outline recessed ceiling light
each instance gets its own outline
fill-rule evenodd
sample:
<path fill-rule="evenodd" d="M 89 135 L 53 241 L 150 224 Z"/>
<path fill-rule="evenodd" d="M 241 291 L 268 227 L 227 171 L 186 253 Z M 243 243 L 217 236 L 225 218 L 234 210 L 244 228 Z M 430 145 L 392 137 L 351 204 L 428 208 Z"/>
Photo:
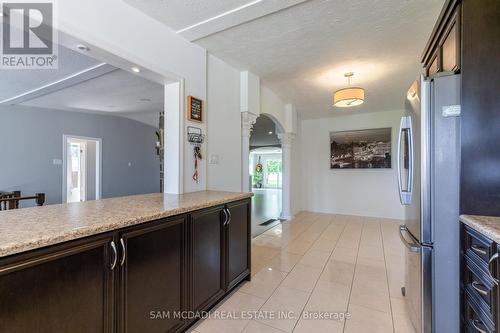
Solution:
<path fill-rule="evenodd" d="M 88 46 L 87 48 L 87 46 L 82 44 L 78 44 L 77 46 L 77 50 L 78 49 L 81 51 L 88 51 L 90 50 Z"/>
<path fill-rule="evenodd" d="M 131 70 L 135 73 L 140 73 L 141 71 L 141 69 L 135 66 L 131 67 Z"/>
<path fill-rule="evenodd" d="M 268 134 L 271 135 L 274 133 L 271 131 L 269 131 Z"/>

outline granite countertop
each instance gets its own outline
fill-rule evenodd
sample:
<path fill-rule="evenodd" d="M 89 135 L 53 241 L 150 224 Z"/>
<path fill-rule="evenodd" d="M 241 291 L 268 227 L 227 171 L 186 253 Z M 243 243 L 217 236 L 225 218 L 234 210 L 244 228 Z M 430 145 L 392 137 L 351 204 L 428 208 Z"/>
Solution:
<path fill-rule="evenodd" d="M 253 193 L 235 192 L 203 191 L 179 195 L 156 193 L 123 197 L 76 203 L 51 205 L 14 210 L 0 211 L 0 257 L 2 257 L 101 233 L 116 230 L 121 228 L 180 214 L 251 197 Z"/>
<path fill-rule="evenodd" d="M 500 217 L 481 216 L 471 215 L 460 215 L 460 221 L 482 234 L 486 236 L 497 243 L 500 243 Z"/>

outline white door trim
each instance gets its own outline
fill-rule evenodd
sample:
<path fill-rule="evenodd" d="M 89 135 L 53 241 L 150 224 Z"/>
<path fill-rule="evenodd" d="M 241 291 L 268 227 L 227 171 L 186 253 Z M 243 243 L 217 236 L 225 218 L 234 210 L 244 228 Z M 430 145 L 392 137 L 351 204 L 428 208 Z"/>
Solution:
<path fill-rule="evenodd" d="M 63 134 L 62 149 L 62 158 L 63 162 L 62 169 L 62 203 L 67 203 L 67 145 L 68 139 L 73 139 L 95 141 L 96 143 L 96 163 L 97 167 L 96 184 L 96 200 L 102 199 L 102 138 L 98 138 L 79 136 L 75 135 Z"/>

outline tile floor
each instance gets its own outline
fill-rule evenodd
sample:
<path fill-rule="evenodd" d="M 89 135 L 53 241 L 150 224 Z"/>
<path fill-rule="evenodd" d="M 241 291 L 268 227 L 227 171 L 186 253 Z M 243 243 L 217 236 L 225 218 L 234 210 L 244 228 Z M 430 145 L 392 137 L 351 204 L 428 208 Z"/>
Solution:
<path fill-rule="evenodd" d="M 244 283 L 213 310 L 232 311 L 237 315 L 243 311 L 259 311 L 258 318 L 207 319 L 196 324 L 189 332 L 198 333 L 226 332 L 263 333 L 303 332 L 312 333 L 335 332 L 358 333 L 414 333 L 405 308 L 400 289 L 404 280 L 404 249 L 398 237 L 397 228 L 399 221 L 364 217 L 301 212 L 292 220 L 272 228 L 252 241 L 252 281 Z M 305 313 L 311 314 L 326 313 L 349 313 L 350 319 L 307 319 Z M 280 314 L 294 314 L 285 318 L 275 318 Z M 274 318 L 264 314 L 274 314 Z"/>

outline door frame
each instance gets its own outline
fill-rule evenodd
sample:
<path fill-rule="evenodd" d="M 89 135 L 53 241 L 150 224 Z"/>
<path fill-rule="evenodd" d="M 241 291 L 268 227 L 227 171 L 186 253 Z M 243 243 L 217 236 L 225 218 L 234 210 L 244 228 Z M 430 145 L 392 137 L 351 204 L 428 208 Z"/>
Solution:
<path fill-rule="evenodd" d="M 96 141 L 96 163 L 97 167 L 96 180 L 96 191 L 95 200 L 100 200 L 102 197 L 102 138 L 97 138 L 66 134 L 63 134 L 62 149 L 62 189 L 62 203 L 67 203 L 67 143 L 69 139 L 73 139 L 89 141 Z"/>

